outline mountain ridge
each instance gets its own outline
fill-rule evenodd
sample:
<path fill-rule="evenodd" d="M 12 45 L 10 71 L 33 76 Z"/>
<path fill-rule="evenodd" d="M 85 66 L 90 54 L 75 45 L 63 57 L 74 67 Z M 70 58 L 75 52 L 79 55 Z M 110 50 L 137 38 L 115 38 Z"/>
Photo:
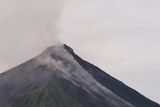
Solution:
<path fill-rule="evenodd" d="M 74 53 L 73 49 L 65 44 L 64 45 L 54 46 L 47 48 L 43 53 L 32 59 L 4 73 L 0 74 L 0 107 L 14 107 L 9 105 L 19 96 L 23 96 L 26 92 L 29 93 L 38 87 L 43 87 L 49 80 L 59 85 L 54 88 L 59 87 L 63 90 L 61 93 L 66 94 L 71 98 L 72 98 L 78 102 L 78 105 L 81 105 L 85 107 L 160 107 L 157 103 L 153 102 L 127 86 L 118 80 L 109 75 L 92 64 L 82 59 Z M 61 107 L 68 107 L 65 104 Z M 56 106 L 54 105 L 50 105 L 49 107 Z M 37 98 L 32 97 L 36 100 Z M 75 102 L 72 99 L 71 101 Z"/>
<path fill-rule="evenodd" d="M 156 102 L 153 102 L 152 101 L 144 96 L 135 90 L 124 84 L 124 83 L 116 79 L 116 78 L 113 77 L 105 72 L 104 71 L 90 63 L 82 59 L 82 58 L 81 58 L 77 55 L 74 53 L 73 49 L 66 45 L 65 43 L 64 45 L 68 52 L 72 54 L 76 61 L 77 60 L 77 62 L 79 62 L 80 65 L 81 65 L 83 68 L 86 69 L 86 71 L 88 71 L 88 69 L 87 68 L 91 68 L 91 69 L 94 69 L 95 72 L 93 72 L 93 70 L 89 70 L 89 72 L 92 74 L 92 76 L 96 77 L 95 75 L 99 75 L 99 78 L 97 77 L 97 79 L 95 79 L 102 83 L 102 84 L 105 85 L 107 88 L 112 89 L 112 91 L 114 91 L 116 94 L 120 95 L 122 97 L 127 100 L 127 99 L 125 95 L 122 94 L 127 92 L 128 94 L 132 94 L 130 96 L 129 95 L 127 97 L 130 97 L 129 101 L 131 101 L 132 103 L 135 104 L 136 102 L 143 103 L 144 102 L 143 99 L 147 100 L 147 102 L 149 102 L 150 103 L 150 101 L 151 101 L 151 104 L 147 104 L 145 105 L 145 104 L 142 104 L 141 106 L 150 107 L 152 104 L 156 106 L 159 107 L 159 105 L 156 104 Z M 119 93 L 120 89 L 115 87 L 120 87 L 120 86 L 124 86 L 125 87 L 125 90 L 121 90 L 122 93 Z M 101 79 L 103 78 L 103 76 L 105 76 L 107 77 L 106 80 Z M 132 97 L 134 96 L 134 97 L 137 97 L 137 98 L 134 98 L 135 101 L 132 101 Z M 112 86 L 112 84 L 114 82 L 114 84 L 116 83 L 117 86 Z M 107 82 L 107 84 L 103 83 L 103 81 L 109 81 L 109 82 Z M 138 99 L 138 97 L 137 96 L 141 96 L 142 99 Z M 97 72 L 96 71 L 100 71 L 100 72 L 98 72 L 99 74 L 97 74 Z M 101 75 L 99 75 L 101 71 Z M 110 84 L 110 85 L 107 85 L 107 84 Z M 118 89 L 117 91 L 116 89 Z M 89 66 L 92 66 L 92 67 Z M 96 73 L 96 74 L 93 73 Z M 107 79 L 107 78 L 109 78 Z M 129 90 L 128 90 L 129 89 Z M 131 96 L 131 97 L 130 96 Z M 140 106 L 140 105 L 139 106 Z"/>

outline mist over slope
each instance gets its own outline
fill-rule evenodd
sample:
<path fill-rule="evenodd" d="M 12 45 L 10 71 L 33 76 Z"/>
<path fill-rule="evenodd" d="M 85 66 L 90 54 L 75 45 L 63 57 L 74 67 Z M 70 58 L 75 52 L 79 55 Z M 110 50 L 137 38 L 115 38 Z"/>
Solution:
<path fill-rule="evenodd" d="M 55 46 L 52 46 L 47 49 L 40 55 L 8 71 L 1 74 L 0 77 L 0 107 L 18 107 L 22 106 L 27 107 L 55 107 L 53 106 L 60 107 L 160 107 L 158 104 L 148 99 L 134 90 L 126 86 L 126 85 L 107 74 L 95 66 L 85 61 L 75 54 L 71 48 L 66 45 L 59 45 Z"/>

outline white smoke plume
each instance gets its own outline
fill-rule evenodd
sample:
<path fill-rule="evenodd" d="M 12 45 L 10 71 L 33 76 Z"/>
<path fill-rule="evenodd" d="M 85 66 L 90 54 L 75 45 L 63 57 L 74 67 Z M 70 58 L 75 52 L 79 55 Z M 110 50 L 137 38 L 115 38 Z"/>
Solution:
<path fill-rule="evenodd" d="M 117 107 L 134 107 L 133 105 L 128 102 L 127 102 L 119 97 L 113 93 L 111 91 L 100 84 L 86 71 L 85 71 L 83 67 L 81 67 L 77 61 L 76 61 L 72 55 L 71 55 L 65 50 L 63 45 L 59 45 L 59 46 L 49 48 L 36 58 L 35 62 L 34 62 L 36 66 L 39 65 L 47 66 L 47 68 L 51 70 L 48 70 L 54 72 L 54 75 L 57 75 L 70 81 L 74 84 L 75 84 L 81 87 L 94 97 L 94 94 L 91 93 L 93 92 L 97 93 L 96 94 L 101 96 L 108 101 Z"/>
<path fill-rule="evenodd" d="M 60 42 L 57 37 L 57 35 L 59 31 L 57 26 L 63 9 L 63 5 L 64 1 L 62 0 L 0 0 L 0 62 L 5 64 L 1 64 L 3 65 L 10 65 L 10 67 L 12 67 L 25 61 L 37 55 L 38 54 L 47 47 L 51 45 L 59 44 Z M 0 70 L 2 70 L 1 66 L 0 65 Z"/>

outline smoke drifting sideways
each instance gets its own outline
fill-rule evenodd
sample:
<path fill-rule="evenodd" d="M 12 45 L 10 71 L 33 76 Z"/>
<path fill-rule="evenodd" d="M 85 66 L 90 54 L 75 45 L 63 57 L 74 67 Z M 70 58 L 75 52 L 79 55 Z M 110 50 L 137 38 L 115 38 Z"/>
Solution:
<path fill-rule="evenodd" d="M 30 59 L 36 56 L 42 52 L 45 48 L 51 45 L 60 44 L 62 44 L 61 43 L 57 36 L 59 32 L 58 26 L 58 22 L 60 18 L 61 14 L 63 10 L 64 0 L 24 0 L 26 1 L 20 0 L 0 0 L 0 63 L 2 66 L 0 66 L 0 72 L 5 69 L 9 69 Z M 3 67 L 5 64 L 4 69 Z"/>

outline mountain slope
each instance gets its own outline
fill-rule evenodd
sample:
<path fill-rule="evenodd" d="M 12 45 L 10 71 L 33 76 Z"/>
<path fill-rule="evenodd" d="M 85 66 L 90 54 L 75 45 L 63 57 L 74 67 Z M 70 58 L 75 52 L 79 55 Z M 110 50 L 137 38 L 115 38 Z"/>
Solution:
<path fill-rule="evenodd" d="M 84 60 L 74 53 L 72 49 L 66 45 L 64 45 L 67 50 L 75 59 L 76 60 L 77 60 L 82 67 L 88 72 L 99 82 L 104 86 L 111 90 L 116 94 L 126 100 L 130 102 L 137 107 L 160 107 L 159 105 L 154 102 L 150 100 L 133 89 L 132 89 L 120 81 L 114 78 L 107 74 L 103 71 L 97 67 L 90 63 Z"/>
<path fill-rule="evenodd" d="M 159 105 L 146 98 L 134 90 L 128 87 L 121 82 L 112 77 L 105 73 L 101 70 L 93 65 L 85 61 L 75 54 L 71 48 L 66 45 L 61 45 L 59 46 L 53 46 L 46 49 L 43 53 L 27 62 L 16 67 L 8 71 L 1 74 L 0 77 L 0 107 L 18 107 L 23 105 L 25 107 L 54 107 L 52 106 L 61 107 L 120 107 L 160 107 Z"/>
<path fill-rule="evenodd" d="M 10 106 L 15 107 L 84 107 L 82 106 L 78 103 L 78 102 L 68 95 L 57 85 L 52 81 L 51 82 L 47 82 L 49 83 L 42 87 L 40 87 L 35 89 L 30 92 L 27 93 L 21 97 L 15 100 L 13 104 Z"/>

